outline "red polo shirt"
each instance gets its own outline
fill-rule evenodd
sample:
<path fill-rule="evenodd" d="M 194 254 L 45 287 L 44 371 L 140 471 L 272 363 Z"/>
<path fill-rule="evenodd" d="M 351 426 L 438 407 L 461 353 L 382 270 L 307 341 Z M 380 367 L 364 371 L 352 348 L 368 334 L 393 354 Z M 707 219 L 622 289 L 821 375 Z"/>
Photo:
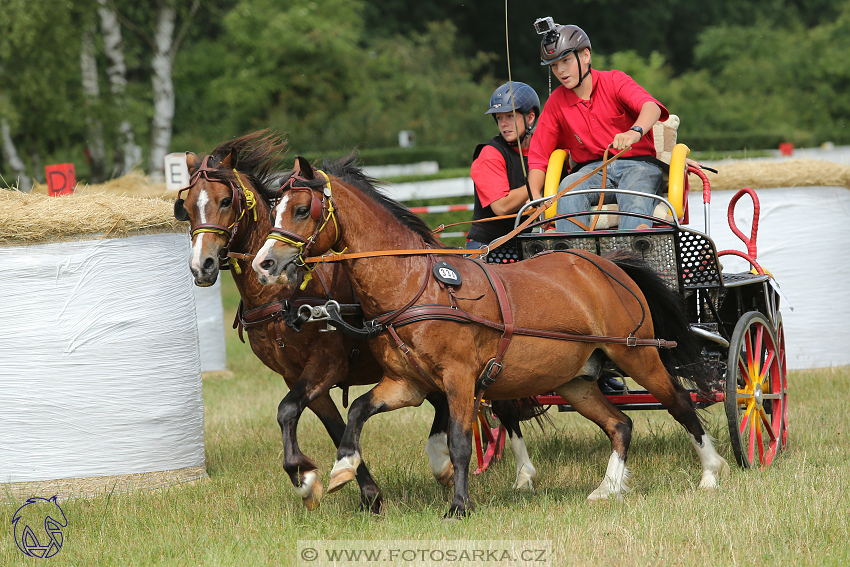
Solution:
<path fill-rule="evenodd" d="M 645 102 L 652 101 L 661 108 L 660 122 L 669 118 L 669 111 L 628 75 L 618 70 L 602 71 L 591 69 L 593 84 L 590 99 L 586 101 L 562 85 L 556 88 L 547 101 L 532 139 L 529 155 L 529 168 L 546 171 L 551 153 L 558 148 L 569 151 L 574 162 L 581 163 L 602 159 L 605 149 L 613 140 L 616 134 L 629 130 L 634 124 Z M 656 156 L 651 128 L 623 157 Z"/>
<path fill-rule="evenodd" d="M 485 145 L 474 162 L 472 163 L 470 175 L 474 183 L 482 207 L 487 207 L 495 201 L 508 195 L 511 189 L 509 184 L 505 160 L 499 150 L 491 146 Z M 523 155 L 528 155 L 528 150 L 523 148 Z"/>

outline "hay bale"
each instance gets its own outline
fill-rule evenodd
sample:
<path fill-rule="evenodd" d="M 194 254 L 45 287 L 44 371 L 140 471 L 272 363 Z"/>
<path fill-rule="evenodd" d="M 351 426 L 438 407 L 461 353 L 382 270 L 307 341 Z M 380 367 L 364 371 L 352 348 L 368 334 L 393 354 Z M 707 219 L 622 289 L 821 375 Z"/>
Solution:
<path fill-rule="evenodd" d="M 39 193 L 25 193 L 14 191 L 0 191 L 0 224 L 4 228 L 0 236 L 0 246 L 15 246 L 83 238 L 120 238 L 132 234 L 170 232 L 185 232 L 189 225 L 173 218 L 173 202 L 162 198 L 146 198 L 122 196 L 100 192 L 83 192 L 60 197 L 52 197 Z"/>
<path fill-rule="evenodd" d="M 828 186 L 850 187 L 850 166 L 831 162 L 806 159 L 792 159 L 794 160 L 772 161 L 740 160 L 728 163 L 721 162 L 715 166 L 719 173 L 705 172 L 713 190 L 738 190 L 744 187 L 756 189 L 791 187 Z M 701 186 L 701 180 L 694 174 L 688 178 L 692 188 Z"/>
<path fill-rule="evenodd" d="M 110 180 L 104 183 L 91 185 L 78 183 L 75 189 L 75 193 L 104 193 L 115 194 L 124 196 L 143 197 L 175 198 L 175 192 L 167 192 L 165 182 L 154 181 L 142 172 L 138 170 L 134 170 L 124 176 Z M 48 190 L 46 184 L 34 183 L 31 193 L 47 194 Z"/>
<path fill-rule="evenodd" d="M 0 446 L 0 483 L 10 483 L 0 488 L 7 493 L 48 490 L 80 495 L 96 493 L 107 485 L 129 490 L 203 478 L 204 473 L 203 408 L 198 326 L 192 285 L 186 264 L 189 251 L 187 224 L 173 219 L 173 202 L 160 198 L 144 198 L 89 191 L 56 198 L 42 194 L 0 190 L 0 259 L 6 267 L 0 274 L 0 326 L 15 330 L 0 345 L 5 372 L 0 373 L 0 420 L 4 425 L 5 437 Z M 223 337 L 223 323 L 219 320 L 215 330 Z"/>

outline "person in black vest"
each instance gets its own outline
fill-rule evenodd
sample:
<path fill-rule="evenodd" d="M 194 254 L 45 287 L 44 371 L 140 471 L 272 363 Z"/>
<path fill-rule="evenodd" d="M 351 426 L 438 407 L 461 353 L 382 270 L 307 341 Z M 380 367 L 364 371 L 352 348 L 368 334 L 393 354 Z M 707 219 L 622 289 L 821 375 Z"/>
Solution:
<path fill-rule="evenodd" d="M 534 89 L 524 83 L 513 81 L 498 87 L 490 98 L 489 108 L 485 114 L 492 114 L 500 133 L 489 141 L 476 147 L 471 168 L 471 176 L 475 186 L 475 196 L 473 220 L 478 220 L 516 213 L 529 199 L 526 176 L 528 171 L 527 156 L 532 134 L 540 112 L 540 100 Z M 477 249 L 510 232 L 514 226 L 514 217 L 489 222 L 473 223 L 468 235 L 466 249 Z M 534 198 L 542 196 L 537 193 Z"/>

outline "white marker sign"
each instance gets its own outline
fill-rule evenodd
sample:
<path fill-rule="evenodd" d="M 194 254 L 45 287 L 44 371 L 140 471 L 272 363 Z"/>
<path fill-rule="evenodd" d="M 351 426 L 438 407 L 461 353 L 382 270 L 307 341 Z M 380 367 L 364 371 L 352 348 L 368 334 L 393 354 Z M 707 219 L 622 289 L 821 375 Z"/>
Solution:
<path fill-rule="evenodd" d="M 178 153 L 172 153 L 165 156 L 164 161 L 164 167 L 166 183 L 166 189 L 169 191 L 176 191 L 188 186 L 190 182 L 190 178 L 186 160 L 186 154 L 182 152 Z"/>

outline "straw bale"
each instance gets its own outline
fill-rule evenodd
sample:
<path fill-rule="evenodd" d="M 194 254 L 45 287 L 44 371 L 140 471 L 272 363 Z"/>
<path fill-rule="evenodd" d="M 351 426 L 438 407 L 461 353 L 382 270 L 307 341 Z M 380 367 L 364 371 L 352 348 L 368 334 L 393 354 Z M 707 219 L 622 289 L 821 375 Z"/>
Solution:
<path fill-rule="evenodd" d="M 46 195 L 4 190 L 0 192 L 0 246 L 13 246 L 102 237 L 117 238 L 139 233 L 180 232 L 188 231 L 188 223 L 177 221 L 173 216 L 173 202 L 162 198 L 131 197 L 105 193 L 92 193 L 84 192 L 58 197 L 50 197 Z"/>
<path fill-rule="evenodd" d="M 850 187 L 850 166 L 833 162 L 805 159 L 794 159 L 781 161 L 766 161 L 744 160 L 727 163 L 720 163 L 714 166 L 719 173 L 705 172 L 713 190 L 738 190 L 744 187 L 756 189 L 787 187 L 828 186 L 837 186 Z M 699 178 L 692 174 L 689 179 L 692 188 L 702 186 Z"/>
<path fill-rule="evenodd" d="M 121 177 L 113 179 L 101 184 L 88 185 L 76 184 L 75 193 L 107 193 L 127 196 L 146 197 L 176 198 L 176 191 L 166 191 L 166 182 L 156 182 L 139 170 L 134 170 Z M 48 194 L 47 184 L 34 183 L 31 193 Z"/>

